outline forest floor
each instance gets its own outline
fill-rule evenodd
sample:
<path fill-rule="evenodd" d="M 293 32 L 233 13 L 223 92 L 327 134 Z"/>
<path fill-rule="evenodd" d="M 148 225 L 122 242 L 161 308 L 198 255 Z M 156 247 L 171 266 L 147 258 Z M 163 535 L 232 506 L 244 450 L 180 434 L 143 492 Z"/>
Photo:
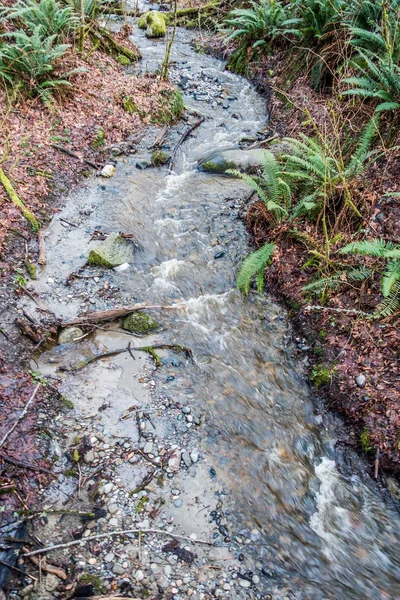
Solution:
<path fill-rule="evenodd" d="M 389 318 L 377 320 L 365 318 L 365 313 L 372 313 L 382 300 L 379 277 L 375 276 L 362 286 L 344 285 L 330 291 L 326 301 L 322 307 L 318 297 L 304 293 L 303 288 L 315 274 L 315 269 L 306 265 L 310 257 L 310 246 L 271 227 L 264 215 L 263 202 L 254 202 L 248 209 L 247 222 L 251 246 L 260 247 L 267 242 L 279 238 L 279 246 L 272 259 L 272 265 L 266 269 L 266 290 L 287 305 L 298 337 L 297 344 L 300 352 L 308 352 L 310 359 L 309 376 L 317 393 L 324 398 L 328 406 L 344 415 L 356 435 L 349 439 L 349 445 L 369 457 L 372 476 L 385 478 L 384 472 L 392 472 L 398 476 L 400 465 L 400 369 L 399 360 L 400 338 L 400 313 L 396 313 Z M 333 102 L 332 91 L 328 86 L 317 92 L 310 86 L 309 73 L 297 66 L 297 74 L 288 81 L 288 74 L 293 68 L 284 52 L 249 62 L 247 76 L 266 97 L 269 107 L 269 133 L 274 142 L 286 137 L 296 137 L 300 133 L 313 136 L 317 129 L 333 141 L 337 136 L 337 123 L 346 123 L 355 136 L 360 130 L 360 123 L 365 123 L 372 114 L 368 105 L 344 105 Z M 356 194 L 363 198 L 365 209 L 362 224 L 347 223 L 343 235 L 351 241 L 354 233 L 362 226 L 370 238 L 379 238 L 396 244 L 400 244 L 400 201 L 397 194 L 400 189 L 400 150 L 396 138 L 387 150 L 382 143 L 381 153 L 357 181 Z M 223 42 L 219 34 L 200 41 L 203 50 L 228 60 L 235 47 Z M 303 233 L 320 243 L 316 225 L 310 224 Z"/>

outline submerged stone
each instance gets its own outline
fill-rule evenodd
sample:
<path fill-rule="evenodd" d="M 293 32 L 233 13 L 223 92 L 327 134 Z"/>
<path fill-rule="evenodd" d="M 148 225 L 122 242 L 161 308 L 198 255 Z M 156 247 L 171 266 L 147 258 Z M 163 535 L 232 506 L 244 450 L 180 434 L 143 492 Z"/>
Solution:
<path fill-rule="evenodd" d="M 235 148 L 231 149 L 212 151 L 199 160 L 199 170 L 217 174 L 225 174 L 227 170 L 235 169 L 245 173 L 249 173 L 254 171 L 261 166 L 263 160 L 264 154 L 262 149 L 243 150 Z"/>
<path fill-rule="evenodd" d="M 69 327 L 62 330 L 59 336 L 58 341 L 59 344 L 64 344 L 72 342 L 77 339 L 81 337 L 83 334 L 83 330 L 78 327 Z"/>
<path fill-rule="evenodd" d="M 117 233 L 111 233 L 103 243 L 90 251 L 88 259 L 88 264 L 94 266 L 102 266 L 110 268 L 116 267 L 126 262 L 128 262 L 131 257 L 131 250 L 128 242 Z"/>
<path fill-rule="evenodd" d="M 152 38 L 156 38 L 165 37 L 166 33 L 166 22 L 165 18 L 161 12 L 157 11 L 150 11 L 145 13 L 139 18 L 138 23 L 138 27 L 142 29 L 146 29 L 145 37 Z"/>
<path fill-rule="evenodd" d="M 141 311 L 137 311 L 126 317 L 123 322 L 123 329 L 140 335 L 144 335 L 156 330 L 160 327 L 160 324 L 152 317 Z"/>

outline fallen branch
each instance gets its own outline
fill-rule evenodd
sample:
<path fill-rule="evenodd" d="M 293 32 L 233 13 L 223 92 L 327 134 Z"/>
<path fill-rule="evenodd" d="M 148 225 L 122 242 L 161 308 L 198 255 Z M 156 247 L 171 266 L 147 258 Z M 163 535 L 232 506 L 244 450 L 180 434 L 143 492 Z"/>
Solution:
<path fill-rule="evenodd" d="M 13 432 L 26 415 L 26 414 L 38 391 L 41 385 L 40 381 L 36 386 L 33 392 L 25 406 L 25 407 L 21 414 L 15 422 L 14 424 L 9 431 L 5 434 L 0 442 L 0 449 L 3 447 L 9 437 Z"/>
<path fill-rule="evenodd" d="M 126 352 L 130 353 L 136 351 L 148 353 L 156 362 L 157 366 L 161 366 L 161 362 L 154 349 L 169 349 L 184 353 L 187 358 L 192 358 L 193 355 L 191 350 L 187 347 L 175 344 L 161 344 L 139 347 L 132 347 L 130 344 L 126 347 L 112 350 L 97 354 L 87 359 L 85 359 L 76 365 L 71 367 L 61 366 L 60 371 L 70 371 L 75 372 L 80 370 L 92 363 L 102 359 L 115 356 Z"/>
<path fill-rule="evenodd" d="M 39 229 L 39 225 L 37 220 L 33 213 L 27 209 L 24 203 L 19 197 L 15 191 L 9 179 L 6 175 L 2 168 L 0 168 L 0 180 L 9 198 L 15 206 L 19 208 L 23 215 L 30 224 L 33 230 Z"/>
<path fill-rule="evenodd" d="M 97 540 L 120 535 L 133 534 L 147 534 L 164 535 L 169 537 L 181 539 L 192 543 L 213 546 L 213 542 L 202 540 L 194 540 L 189 537 L 184 536 L 157 529 L 127 529 L 129 530 L 108 531 L 107 533 L 97 534 L 76 540 L 73 540 L 69 542 L 58 544 L 39 549 L 23 554 L 22 557 L 28 557 L 48 553 L 52 551 L 72 547 L 81 544 L 85 544 L 90 541 Z"/>
<path fill-rule="evenodd" d="M 102 51 L 116 59 L 120 56 L 126 57 L 131 63 L 135 63 L 142 57 L 138 50 L 135 51 L 117 42 L 109 31 L 105 28 L 92 23 L 88 32 L 93 44 L 102 49 Z"/>
<path fill-rule="evenodd" d="M 168 174 L 169 173 L 171 173 L 174 159 L 176 155 L 178 150 L 180 147 L 193 131 L 203 123 L 206 117 L 202 117 L 197 121 L 189 127 L 186 130 L 176 145 L 173 151 L 169 160 Z"/>
<path fill-rule="evenodd" d="M 0 564 L 10 569 L 20 573 L 28 577 L 34 581 L 38 581 L 36 580 L 38 579 L 32 576 L 15 566 L 5 562 L 6 561 L 0 560 Z"/>
<path fill-rule="evenodd" d="M 63 580 L 67 579 L 66 573 L 62 569 L 52 565 L 48 564 L 44 558 L 37 558 L 33 556 L 28 556 L 29 560 L 34 564 L 39 567 L 39 571 L 45 571 L 49 573 L 53 574 Z M 23 552 L 29 552 L 29 548 L 23 547 Z"/>
<path fill-rule="evenodd" d="M 319 310 L 326 311 L 330 311 L 338 313 L 352 314 L 356 316 L 360 316 L 368 318 L 371 318 L 371 314 L 363 312 L 359 310 L 355 309 L 346 309 L 342 308 L 328 307 L 317 305 L 308 305 L 304 307 L 305 311 Z"/>
<path fill-rule="evenodd" d="M 67 322 L 62 322 L 60 327 L 64 328 L 77 325 L 86 325 L 115 320 L 126 316 L 131 313 L 145 309 L 162 309 L 164 310 L 178 308 L 182 305 L 161 306 L 163 305 L 147 305 L 142 303 L 134 305 L 103 311 L 97 311 Z"/>
<path fill-rule="evenodd" d="M 152 146 L 152 148 L 158 148 L 162 146 L 163 145 L 167 135 L 168 130 L 168 126 L 166 125 L 165 124 L 158 134 Z"/>
<path fill-rule="evenodd" d="M 12 465 L 30 470 L 44 473 L 52 475 L 54 474 L 53 472 L 47 469 L 34 465 L 22 462 L 9 457 L 2 454 L 1 456 L 0 454 L 0 459 Z"/>
<path fill-rule="evenodd" d="M 69 156 L 74 158 L 88 165 L 97 170 L 101 168 L 101 165 L 97 165 L 97 164 L 85 158 L 81 158 L 79 155 L 64 147 L 58 144 L 52 144 L 52 147 L 68 155 Z"/>

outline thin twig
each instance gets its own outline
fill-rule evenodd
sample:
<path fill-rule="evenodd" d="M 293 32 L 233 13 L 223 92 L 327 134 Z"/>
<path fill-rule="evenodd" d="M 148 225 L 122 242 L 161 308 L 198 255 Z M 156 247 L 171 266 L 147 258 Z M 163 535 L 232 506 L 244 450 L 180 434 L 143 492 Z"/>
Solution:
<path fill-rule="evenodd" d="M 7 563 L 4 561 L 0 559 L 0 564 L 10 569 L 20 573 L 28 577 L 34 581 L 37 581 L 37 578 L 12 565 Z"/>
<path fill-rule="evenodd" d="M 85 544 L 90 541 L 102 539 L 114 536 L 130 534 L 152 534 L 163 535 L 174 538 L 178 538 L 192 543 L 213 546 L 215 543 L 204 540 L 194 540 L 189 537 L 171 533 L 162 530 L 154 529 L 130 529 L 126 530 L 111 531 L 101 534 L 97 534 L 80 539 L 64 543 L 54 545 L 39 549 L 23 554 L 24 557 L 27 557 L 47 553 L 52 551 L 72 547 L 81 544 Z"/>
<path fill-rule="evenodd" d="M 36 386 L 23 411 L 9 431 L 5 434 L 0 442 L 0 449 L 2 448 L 9 437 L 13 432 L 15 430 L 19 423 L 25 416 L 27 412 L 29 407 L 33 401 L 41 385 L 40 381 Z"/>

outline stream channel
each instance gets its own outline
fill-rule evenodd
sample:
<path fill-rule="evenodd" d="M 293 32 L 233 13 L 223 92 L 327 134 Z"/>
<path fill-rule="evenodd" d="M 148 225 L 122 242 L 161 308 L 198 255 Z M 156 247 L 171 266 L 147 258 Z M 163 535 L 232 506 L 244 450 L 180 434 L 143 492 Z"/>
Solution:
<path fill-rule="evenodd" d="M 35 285 L 40 297 L 65 321 L 85 312 L 141 302 L 151 305 L 178 305 L 172 310 L 151 310 L 163 328 L 142 339 L 128 336 L 116 324 L 73 344 L 62 344 L 44 352 L 34 365 L 46 377 L 60 377 L 63 393 L 75 403 L 75 410 L 55 424 L 69 439 L 86 433 L 94 448 L 94 465 L 83 465 L 89 472 L 110 456 L 111 447 L 122 448 L 113 474 L 104 467 L 104 482 L 115 477 L 116 487 L 108 496 L 120 506 L 112 523 L 108 514 L 94 532 L 129 525 L 141 494 L 127 497 L 151 464 L 122 451 L 141 448 L 150 441 L 150 454 L 156 462 L 165 450 L 187 450 L 192 455 L 165 479 L 162 489 L 149 485 L 150 504 L 157 495 L 164 497 L 160 517 L 141 526 L 167 527 L 178 532 L 215 541 L 211 550 L 189 545 L 198 557 L 193 565 L 174 563 L 159 575 L 151 555 L 165 540 L 151 542 L 142 559 L 144 580 L 155 578 L 168 597 L 282 598 L 351 600 L 400 598 L 400 527 L 397 513 L 383 501 L 354 459 L 351 469 L 338 469 L 334 435 L 324 428 L 300 365 L 296 360 L 286 313 L 265 294 L 243 297 L 235 288 L 235 272 L 250 248 L 241 215 L 250 189 L 240 180 L 199 172 L 196 161 L 205 153 L 220 148 L 237 146 L 242 138 L 255 138 L 267 128 L 265 101 L 246 80 L 225 71 L 223 62 L 192 50 L 189 33 L 179 29 L 172 55 L 172 79 L 177 82 L 187 77 L 184 94 L 189 125 L 198 118 L 193 110 L 205 116 L 205 121 L 183 145 L 170 175 L 165 167 L 139 169 L 135 164 L 149 159 L 158 128 L 150 127 L 134 155 L 118 159 L 116 174 L 110 179 L 90 178 L 69 195 L 61 212 L 55 216 L 46 233 L 48 262 Z M 128 269 L 119 272 L 86 267 L 87 279 L 76 279 L 66 287 L 66 277 L 85 263 L 89 250 L 100 243 L 90 240 L 94 230 L 132 232 L 139 247 Z M 99 361 L 75 373 L 61 373 L 59 367 L 103 351 L 126 346 L 128 342 L 142 346 L 151 343 L 180 343 L 192 349 L 194 361 L 169 351 L 159 351 L 164 365 L 156 370 L 149 356 L 138 352 L 134 361 L 128 353 Z M 166 43 L 147 39 L 136 27 L 132 38 L 143 54 L 140 69 L 153 72 L 162 62 Z M 61 474 L 46 496 L 47 504 L 64 501 L 77 484 Z M 132 406 L 152 410 L 154 426 L 144 425 L 140 439 L 135 419 L 120 419 L 121 414 Z M 172 149 L 188 125 L 182 122 L 171 129 L 165 144 Z M 96 572 L 95 562 L 83 547 L 76 550 L 79 564 Z M 132 573 L 133 562 L 118 571 L 104 559 L 100 573 Z M 173 587 L 175 569 L 187 573 L 180 590 Z M 57 526 L 53 523 L 43 538 L 52 541 Z M 84 507 L 91 496 L 82 491 L 80 501 Z M 207 569 L 210 560 L 218 567 Z"/>

